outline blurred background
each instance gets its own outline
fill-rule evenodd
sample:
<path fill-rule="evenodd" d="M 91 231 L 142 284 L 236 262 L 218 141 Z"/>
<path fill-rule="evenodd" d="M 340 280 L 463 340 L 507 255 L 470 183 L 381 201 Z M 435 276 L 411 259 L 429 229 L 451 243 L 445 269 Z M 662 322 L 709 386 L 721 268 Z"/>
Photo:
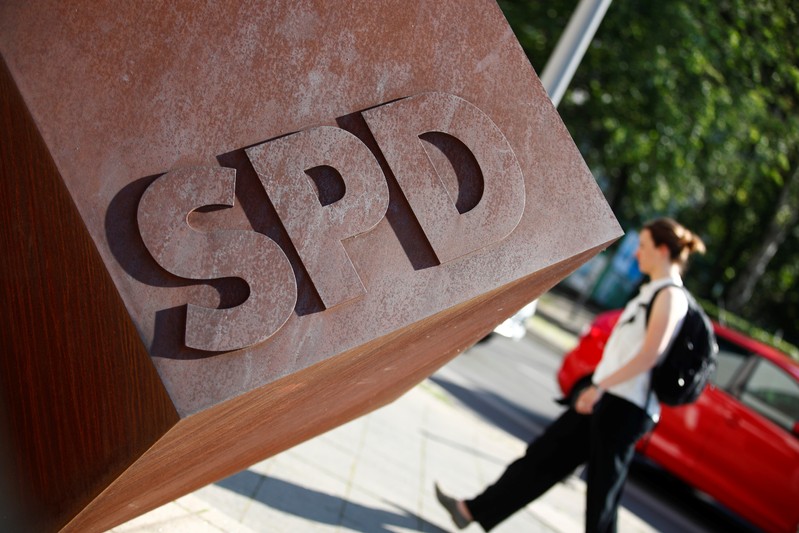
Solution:
<path fill-rule="evenodd" d="M 641 281 L 630 255 L 635 246 L 634 230 L 647 220 L 660 216 L 672 216 L 700 235 L 709 247 L 705 256 L 695 256 L 685 280 L 688 287 L 715 318 L 799 358 L 799 293 L 795 289 L 799 271 L 799 108 L 799 4 L 791 0 L 673 0 L 666 2 L 630 0 L 611 3 L 557 108 L 628 237 L 619 242 L 562 284 L 587 304 L 607 308 L 620 306 Z M 536 71 L 540 74 L 579 3 L 575 0 L 550 0 L 546 2 L 502 0 L 498 1 Z"/>

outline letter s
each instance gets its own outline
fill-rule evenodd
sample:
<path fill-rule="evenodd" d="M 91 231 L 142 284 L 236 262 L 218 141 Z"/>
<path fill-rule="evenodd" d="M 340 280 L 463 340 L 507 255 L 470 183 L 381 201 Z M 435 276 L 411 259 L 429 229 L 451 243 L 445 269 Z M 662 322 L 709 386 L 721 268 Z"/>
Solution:
<path fill-rule="evenodd" d="M 187 303 L 185 343 L 188 347 L 210 351 L 224 351 L 242 349 L 264 341 L 278 331 L 290 316 L 296 304 L 297 288 L 291 265 L 278 245 L 263 234 L 244 230 L 222 230 L 205 233 L 193 229 L 188 223 L 188 214 L 201 207 L 213 205 L 233 206 L 235 191 L 235 169 L 214 167 L 191 167 L 168 172 L 151 184 L 140 199 L 137 217 L 141 235 L 146 247 L 158 264 L 171 273 L 184 278 L 201 280 L 228 277 L 240 277 L 250 286 L 249 298 L 241 305 L 227 309 L 213 309 Z"/>

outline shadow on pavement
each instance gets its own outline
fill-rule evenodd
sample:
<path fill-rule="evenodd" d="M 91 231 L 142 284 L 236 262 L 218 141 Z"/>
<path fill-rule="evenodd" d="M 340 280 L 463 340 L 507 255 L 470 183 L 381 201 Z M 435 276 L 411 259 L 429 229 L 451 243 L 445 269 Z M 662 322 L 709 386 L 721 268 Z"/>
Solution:
<path fill-rule="evenodd" d="M 393 533 L 398 528 L 405 530 L 446 533 L 446 531 L 403 508 L 386 500 L 388 504 L 399 509 L 398 513 L 369 507 L 285 481 L 278 478 L 261 475 L 249 470 L 245 470 L 216 483 L 216 485 L 261 503 L 273 509 L 294 515 L 313 522 L 344 526 L 359 531 L 381 533 Z"/>
<path fill-rule="evenodd" d="M 462 404 L 492 425 L 525 442 L 529 442 L 540 434 L 552 422 L 552 418 L 527 409 L 492 392 L 465 388 L 434 374 L 429 379 L 445 390 Z"/>
<path fill-rule="evenodd" d="M 487 454 L 475 448 L 462 444 L 461 442 L 446 438 L 428 431 L 422 431 L 421 433 L 425 438 L 438 443 L 467 454 L 472 457 L 477 458 L 499 465 L 504 465 L 508 463 L 508 458 L 499 457 Z"/>

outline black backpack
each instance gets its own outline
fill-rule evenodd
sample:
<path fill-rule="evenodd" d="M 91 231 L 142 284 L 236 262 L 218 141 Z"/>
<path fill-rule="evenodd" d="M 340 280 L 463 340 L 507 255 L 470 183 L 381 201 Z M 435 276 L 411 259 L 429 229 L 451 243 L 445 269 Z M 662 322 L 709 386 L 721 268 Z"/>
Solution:
<path fill-rule="evenodd" d="M 719 350 L 711 321 L 686 288 L 682 287 L 688 299 L 688 310 L 679 331 L 661 361 L 652 370 L 650 390 L 654 392 L 661 403 L 672 406 L 678 406 L 694 402 L 700 395 L 709 381 L 716 367 L 716 357 Z M 659 292 L 669 286 L 679 286 L 673 283 L 658 289 L 647 307 L 646 320 L 648 324 L 652 303 Z"/>

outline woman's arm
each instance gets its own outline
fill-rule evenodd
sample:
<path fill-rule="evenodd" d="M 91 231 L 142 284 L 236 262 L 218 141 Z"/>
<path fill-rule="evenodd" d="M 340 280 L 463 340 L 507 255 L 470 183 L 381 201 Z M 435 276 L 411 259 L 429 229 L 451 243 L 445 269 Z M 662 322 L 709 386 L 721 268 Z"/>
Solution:
<path fill-rule="evenodd" d="M 591 413 L 595 404 L 605 390 L 631 379 L 644 372 L 648 371 L 655 365 L 659 354 L 666 350 L 676 328 L 687 311 L 687 298 L 676 296 L 683 291 L 678 287 L 669 287 L 659 292 L 653 303 L 643 344 L 641 350 L 624 365 L 597 383 L 585 389 L 579 397 L 575 405 L 576 410 L 583 414 Z"/>

